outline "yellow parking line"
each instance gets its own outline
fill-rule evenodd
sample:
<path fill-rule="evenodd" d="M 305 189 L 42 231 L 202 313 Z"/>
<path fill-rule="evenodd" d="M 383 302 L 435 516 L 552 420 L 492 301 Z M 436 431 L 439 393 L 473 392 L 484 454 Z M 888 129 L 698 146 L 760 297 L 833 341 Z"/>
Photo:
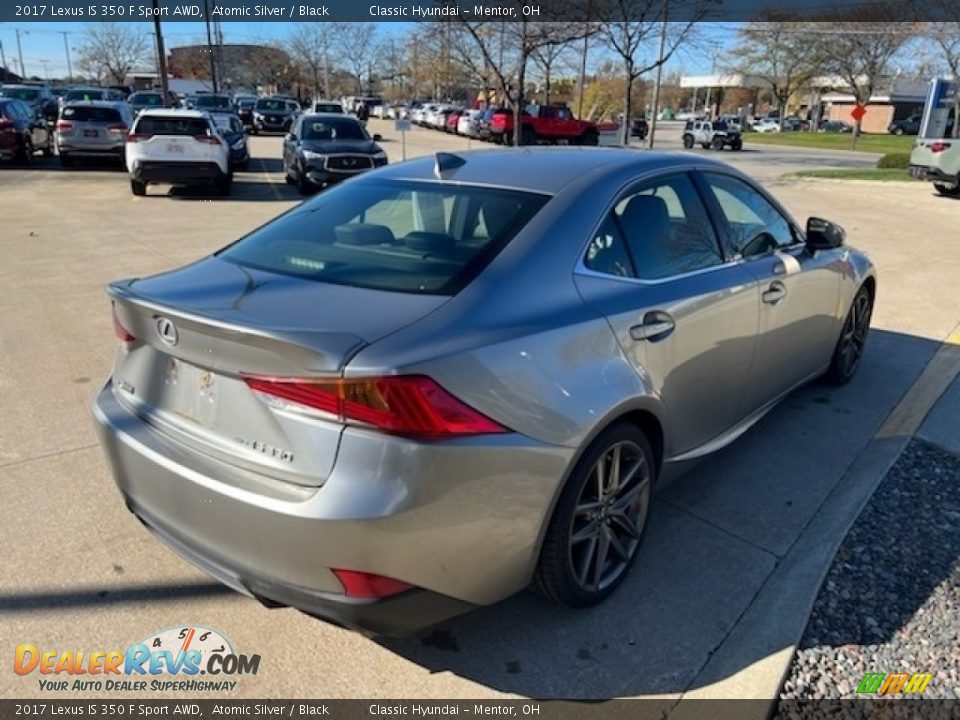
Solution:
<path fill-rule="evenodd" d="M 262 175 L 273 191 L 278 200 L 282 200 L 284 198 L 278 188 L 278 184 L 273 181 L 266 169 L 266 166 L 262 158 L 258 158 L 257 160 L 260 166 Z"/>
<path fill-rule="evenodd" d="M 960 373 L 960 324 L 947 337 L 914 383 L 885 421 L 875 437 L 880 438 L 905 437 L 913 437 L 935 404 Z"/>

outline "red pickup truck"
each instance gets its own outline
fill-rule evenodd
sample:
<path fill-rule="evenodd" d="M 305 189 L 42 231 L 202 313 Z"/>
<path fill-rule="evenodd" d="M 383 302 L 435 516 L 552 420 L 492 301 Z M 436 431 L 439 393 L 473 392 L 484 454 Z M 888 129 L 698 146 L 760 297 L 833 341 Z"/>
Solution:
<path fill-rule="evenodd" d="M 524 111 L 521 117 L 522 145 L 531 145 L 541 142 L 555 142 L 564 139 L 571 144 L 588 145 L 597 145 L 599 137 L 596 123 L 575 119 L 570 109 L 564 106 L 538 106 L 533 113 Z M 512 110 L 497 110 L 490 119 L 490 133 L 495 142 L 509 144 L 513 144 L 514 116 Z"/>

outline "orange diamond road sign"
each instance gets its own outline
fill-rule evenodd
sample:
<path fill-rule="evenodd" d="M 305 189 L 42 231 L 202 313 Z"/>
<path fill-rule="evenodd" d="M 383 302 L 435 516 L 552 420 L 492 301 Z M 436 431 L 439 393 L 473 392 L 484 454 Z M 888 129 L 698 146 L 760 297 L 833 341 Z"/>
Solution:
<path fill-rule="evenodd" d="M 851 115 L 855 121 L 860 121 L 867 112 L 865 106 L 857 104 L 851 112 Z"/>

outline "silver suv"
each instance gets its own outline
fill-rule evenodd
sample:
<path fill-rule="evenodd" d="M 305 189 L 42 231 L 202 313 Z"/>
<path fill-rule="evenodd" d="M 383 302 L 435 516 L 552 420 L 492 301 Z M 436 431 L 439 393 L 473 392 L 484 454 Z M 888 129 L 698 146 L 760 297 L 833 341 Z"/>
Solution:
<path fill-rule="evenodd" d="M 86 157 L 111 157 L 123 163 L 128 128 L 133 122 L 133 115 L 126 103 L 95 101 L 93 102 L 68 102 L 61 110 L 59 119 L 56 126 L 56 139 L 61 165 L 65 167 L 72 166 L 77 158 Z"/>

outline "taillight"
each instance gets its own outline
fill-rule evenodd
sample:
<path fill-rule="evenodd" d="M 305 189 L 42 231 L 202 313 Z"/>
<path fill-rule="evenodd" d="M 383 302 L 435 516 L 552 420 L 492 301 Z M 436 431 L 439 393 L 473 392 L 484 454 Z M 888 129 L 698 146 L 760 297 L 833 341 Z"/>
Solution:
<path fill-rule="evenodd" d="M 127 135 L 126 142 L 131 143 L 144 142 L 150 139 L 153 136 L 149 134 L 133 133 Z"/>
<path fill-rule="evenodd" d="M 247 384 L 255 391 L 329 414 L 341 422 L 371 426 L 394 434 L 432 438 L 509 432 L 505 428 L 463 403 L 427 376 L 411 375 L 356 379 L 309 380 L 303 379 L 244 377 Z"/>
<path fill-rule="evenodd" d="M 390 578 L 369 573 L 339 569 L 331 570 L 343 586 L 346 597 L 361 599 L 378 599 L 394 595 L 412 588 L 411 584 Z"/>
<path fill-rule="evenodd" d="M 56 130 L 59 132 L 67 132 L 72 131 L 73 127 L 73 123 L 68 121 L 59 120 L 56 125 Z"/>
<path fill-rule="evenodd" d="M 126 125 L 120 124 L 113 124 L 106 127 L 107 131 L 113 133 L 126 133 L 128 129 Z"/>
<path fill-rule="evenodd" d="M 212 135 L 195 135 L 194 137 L 197 141 L 213 145 L 221 145 L 219 137 Z"/>
<path fill-rule="evenodd" d="M 951 147 L 951 143 L 939 142 L 934 142 L 928 146 L 931 152 L 935 153 L 939 153 L 945 151 Z"/>
<path fill-rule="evenodd" d="M 113 304 L 112 311 L 113 323 L 115 334 L 120 341 L 126 343 L 133 342 L 137 338 L 124 327 L 117 314 L 116 306 Z"/>

